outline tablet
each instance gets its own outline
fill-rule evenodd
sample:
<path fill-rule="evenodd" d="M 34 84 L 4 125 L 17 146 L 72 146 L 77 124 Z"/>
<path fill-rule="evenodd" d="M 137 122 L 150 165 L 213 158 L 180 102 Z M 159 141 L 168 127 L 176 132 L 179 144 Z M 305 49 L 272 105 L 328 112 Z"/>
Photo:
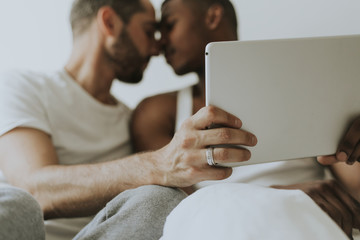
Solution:
<path fill-rule="evenodd" d="M 258 144 L 254 147 L 248 147 L 252 154 L 250 161 L 229 164 L 225 166 L 237 166 L 334 154 L 342 137 L 355 117 L 360 115 L 360 35 L 291 39 L 219 42 L 208 44 L 206 48 L 206 105 L 213 105 L 235 115 L 241 119 L 243 123 L 242 128 L 255 134 L 258 139 Z"/>

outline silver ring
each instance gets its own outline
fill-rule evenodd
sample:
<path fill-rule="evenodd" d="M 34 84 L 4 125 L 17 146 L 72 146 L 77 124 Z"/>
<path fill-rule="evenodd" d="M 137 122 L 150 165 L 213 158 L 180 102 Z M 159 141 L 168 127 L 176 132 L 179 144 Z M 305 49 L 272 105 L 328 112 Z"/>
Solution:
<path fill-rule="evenodd" d="M 206 159 L 209 166 L 215 166 L 218 164 L 214 161 L 213 154 L 213 149 L 215 148 L 210 147 L 206 149 Z"/>

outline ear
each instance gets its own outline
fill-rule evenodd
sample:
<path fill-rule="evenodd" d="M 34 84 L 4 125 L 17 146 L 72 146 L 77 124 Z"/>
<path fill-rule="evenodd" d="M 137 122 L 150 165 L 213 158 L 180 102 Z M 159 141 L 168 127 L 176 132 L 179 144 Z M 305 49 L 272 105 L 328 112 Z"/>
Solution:
<path fill-rule="evenodd" d="M 101 8 L 100 8 L 96 17 L 97 24 L 101 32 L 106 36 L 112 36 L 117 37 L 120 33 L 121 32 L 123 27 L 124 27 L 124 23 L 122 20 L 111 7 L 106 6 Z"/>
<path fill-rule="evenodd" d="M 219 25 L 223 18 L 224 10 L 222 6 L 218 4 L 212 4 L 214 5 L 210 6 L 206 13 L 206 15 L 205 22 L 207 27 L 211 30 L 212 30 L 216 29 Z"/>

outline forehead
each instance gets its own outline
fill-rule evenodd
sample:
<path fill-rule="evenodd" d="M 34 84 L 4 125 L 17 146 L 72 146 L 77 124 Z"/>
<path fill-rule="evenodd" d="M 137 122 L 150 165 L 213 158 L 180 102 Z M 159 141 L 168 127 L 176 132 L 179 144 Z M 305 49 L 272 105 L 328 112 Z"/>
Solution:
<path fill-rule="evenodd" d="M 142 5 L 144 9 L 144 11 L 141 11 L 136 13 L 132 16 L 131 21 L 135 22 L 148 23 L 155 23 L 156 21 L 155 15 L 155 11 L 153 6 L 149 0 L 141 0 Z"/>
<path fill-rule="evenodd" d="M 190 5 L 181 0 L 170 0 L 164 4 L 161 10 L 162 14 L 162 18 L 166 18 L 173 15 L 182 15 L 188 13 L 192 12 L 191 11 Z"/>

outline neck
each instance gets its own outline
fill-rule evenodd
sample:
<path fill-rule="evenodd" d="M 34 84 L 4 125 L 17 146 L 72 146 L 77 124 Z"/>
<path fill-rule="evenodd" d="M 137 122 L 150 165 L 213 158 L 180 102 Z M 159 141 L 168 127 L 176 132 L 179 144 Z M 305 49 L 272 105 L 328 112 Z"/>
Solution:
<path fill-rule="evenodd" d="M 114 78 L 114 74 L 112 72 L 101 60 L 101 49 L 97 48 L 90 42 L 89 44 L 83 44 L 88 41 L 81 41 L 81 39 L 74 42 L 73 51 L 69 60 L 65 67 L 66 70 L 73 79 L 86 91 L 92 96 L 99 101 L 105 104 L 112 105 L 116 104 L 116 103 L 110 93 L 110 89 Z M 90 35 L 85 37 L 90 38 Z"/>

